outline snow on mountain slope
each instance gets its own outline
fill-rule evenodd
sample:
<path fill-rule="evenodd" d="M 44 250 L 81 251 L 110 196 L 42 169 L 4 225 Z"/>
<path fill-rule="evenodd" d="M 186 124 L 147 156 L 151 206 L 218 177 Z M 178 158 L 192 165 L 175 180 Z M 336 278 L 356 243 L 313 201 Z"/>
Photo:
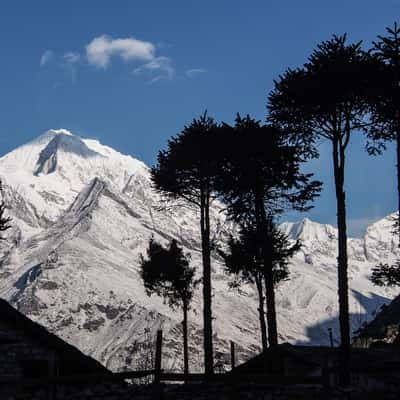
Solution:
<path fill-rule="evenodd" d="M 0 294 L 29 316 L 113 369 L 134 368 L 143 356 L 143 346 L 159 326 L 164 327 L 166 367 L 181 367 L 181 313 L 170 309 L 159 297 L 146 295 L 138 272 L 139 255 L 144 252 L 151 235 L 164 243 L 175 237 L 192 256 L 192 261 L 201 275 L 201 258 L 197 211 L 183 204 L 173 210 L 164 208 L 159 195 L 152 190 L 148 166 L 92 139 L 82 139 L 65 130 L 52 130 L 0 158 L 0 178 L 3 183 L 1 195 L 9 205 L 14 227 L 9 233 L 9 241 L 2 244 L 0 272 Z M 336 228 L 305 219 L 298 223 L 283 223 L 281 228 L 294 239 L 300 238 L 304 246 L 291 262 L 292 279 L 277 288 L 278 324 L 281 341 L 328 344 L 328 328 L 333 328 L 336 338 L 338 334 L 337 315 Z M 239 356 L 242 360 L 259 349 L 257 300 L 254 288 L 245 285 L 239 293 L 228 289 L 229 281 L 218 258 L 213 257 L 213 279 L 216 353 L 218 357 L 227 357 L 229 340 L 235 341 L 239 347 Z M 395 295 L 394 291 L 373 287 L 368 279 L 370 267 L 379 260 L 394 260 L 397 248 L 390 233 L 391 223 L 389 217 L 371 226 L 363 239 L 349 239 L 349 252 L 352 322 L 355 329 Z M 198 369 L 202 363 L 201 346 L 201 287 L 196 294 L 191 315 L 191 367 Z M 232 226 L 216 204 L 212 213 L 214 239 L 223 243 Z"/>
<path fill-rule="evenodd" d="M 39 222 L 54 222 L 74 199 L 80 190 L 94 177 L 100 177 L 109 185 L 117 191 L 122 191 L 133 176 L 141 176 L 144 184 L 148 184 L 148 169 L 142 162 L 121 154 L 93 140 L 83 140 L 63 129 L 48 131 L 34 140 L 14 150 L 0 159 L 0 175 L 5 178 L 5 182 L 13 182 L 12 186 L 15 191 L 26 199 L 34 206 L 39 218 Z"/>

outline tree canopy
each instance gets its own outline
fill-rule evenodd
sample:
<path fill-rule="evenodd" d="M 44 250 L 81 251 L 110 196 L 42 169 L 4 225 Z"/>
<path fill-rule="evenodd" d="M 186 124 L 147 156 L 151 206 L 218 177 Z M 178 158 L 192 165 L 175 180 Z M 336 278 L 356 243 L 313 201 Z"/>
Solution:
<path fill-rule="evenodd" d="M 210 205 L 215 196 L 215 178 L 218 174 L 219 162 L 219 156 L 218 152 L 221 147 L 219 143 L 219 128 L 215 121 L 205 113 L 201 117 L 192 121 L 190 125 L 184 127 L 181 133 L 171 138 L 168 142 L 167 149 L 158 153 L 157 163 L 150 171 L 155 188 L 168 198 L 176 199 L 181 198 L 199 207 L 200 215 L 200 227 L 202 251 L 203 277 L 203 293 L 204 349 L 204 362 L 206 374 L 212 374 L 214 361 L 213 352 L 212 313 L 211 257 L 210 232 Z"/>
<path fill-rule="evenodd" d="M 391 287 L 396 286 L 400 286 L 400 261 L 398 261 L 391 265 L 382 263 L 378 265 L 372 269 L 372 273 L 370 279 L 375 285 L 380 286 L 386 286 Z"/>
<path fill-rule="evenodd" d="M 242 225 L 237 237 L 231 236 L 228 241 L 227 251 L 219 251 L 224 260 L 226 272 L 234 278 L 229 285 L 234 288 L 239 288 L 243 282 L 255 285 L 258 296 L 258 308 L 260 324 L 261 338 L 263 351 L 266 351 L 268 346 L 267 333 L 264 310 L 264 294 L 266 289 L 263 283 L 268 266 L 265 266 L 262 254 L 263 241 L 271 242 L 271 255 L 273 267 L 272 273 L 274 285 L 289 278 L 289 271 L 287 267 L 289 258 L 300 248 L 300 242 L 291 244 L 287 236 L 274 226 L 270 237 L 260 237 L 259 232 L 255 225 Z"/>
<path fill-rule="evenodd" d="M 183 336 L 184 371 L 187 375 L 189 371 L 188 332 L 188 312 L 195 288 L 199 282 L 195 277 L 195 269 L 189 265 L 190 256 L 183 253 L 183 249 L 179 247 L 177 241 L 173 239 L 167 248 L 165 248 L 151 237 L 147 250 L 147 259 L 142 255 L 140 256 L 141 274 L 147 294 L 150 295 L 155 293 L 164 298 L 172 308 L 181 308 L 183 311 L 183 320 L 182 324 Z"/>
<path fill-rule="evenodd" d="M 301 171 L 302 159 L 296 145 L 284 142 L 283 131 L 274 126 L 265 125 L 249 116 L 241 117 L 238 113 L 233 127 L 225 123 L 221 129 L 221 135 L 224 139 L 225 147 L 221 158 L 221 166 L 216 182 L 217 191 L 222 201 L 226 204 L 229 215 L 236 221 L 246 226 L 253 226 L 253 231 L 257 238 L 258 251 L 262 260 L 267 308 L 268 332 L 268 339 L 270 346 L 275 346 L 279 343 L 276 320 L 274 285 L 274 253 L 282 250 L 275 247 L 279 244 L 276 240 L 274 219 L 287 209 L 306 210 L 310 208 L 309 202 L 319 194 L 321 183 L 317 181 L 311 180 L 313 174 L 306 174 Z"/>
<path fill-rule="evenodd" d="M 321 182 L 311 179 L 314 174 L 301 172 L 302 155 L 299 148 L 285 141 L 284 132 L 275 126 L 261 124 L 261 122 L 249 116 L 242 117 L 237 113 L 234 126 L 224 125 L 225 151 L 223 155 L 222 167 L 218 176 L 217 189 L 222 199 L 228 206 L 228 211 L 235 220 L 243 220 L 246 214 L 251 221 L 256 213 L 256 197 L 260 197 L 266 213 L 276 215 L 280 214 L 288 209 L 294 209 L 300 211 L 306 211 L 311 208 L 310 201 L 317 196 L 321 188 Z"/>
<path fill-rule="evenodd" d="M 395 22 L 392 28 L 386 28 L 386 36 L 378 36 L 378 40 L 373 43 L 372 53 L 381 63 L 381 67 L 380 72 L 371 76 L 371 81 L 375 82 L 375 89 L 371 94 L 370 98 L 371 104 L 371 119 L 372 123 L 368 130 L 368 136 L 367 151 L 373 155 L 381 154 L 386 148 L 386 142 L 394 142 L 396 146 L 396 152 L 397 164 L 396 168 L 397 176 L 397 207 L 400 211 L 400 29 Z M 394 226 L 398 236 L 398 244 L 400 247 L 400 215 L 398 212 Z"/>
<path fill-rule="evenodd" d="M 175 240 L 172 240 L 168 248 L 165 248 L 151 237 L 147 250 L 147 257 L 140 255 L 141 274 L 147 294 L 150 295 L 154 293 L 164 298 L 172 308 L 183 307 L 184 301 L 188 306 L 193 296 L 193 291 L 197 283 L 195 279 L 195 269 L 189 266 L 189 255 L 185 255 Z"/>
<path fill-rule="evenodd" d="M 226 271 L 236 279 L 232 283 L 234 287 L 237 278 L 241 282 L 255 284 L 255 278 L 259 273 L 264 274 L 264 267 L 261 255 L 262 241 L 264 240 L 268 241 L 268 238 L 260 238 L 257 231 L 253 225 L 242 226 L 237 237 L 231 235 L 228 240 L 228 252 L 221 251 L 220 253 L 224 259 Z M 274 225 L 270 240 L 272 243 L 271 248 L 272 252 L 271 256 L 274 268 L 273 273 L 274 285 L 289 278 L 289 271 L 287 267 L 289 259 L 301 248 L 301 242 L 297 241 L 291 244 L 289 238 Z"/>
<path fill-rule="evenodd" d="M 344 384 L 349 381 L 348 363 L 350 350 L 350 330 L 348 297 L 346 204 L 344 187 L 346 152 L 353 132 L 366 130 L 370 125 L 369 114 L 371 110 L 371 95 L 375 88 L 374 74 L 379 74 L 381 64 L 378 59 L 362 49 L 361 42 L 348 43 L 346 35 L 338 36 L 334 35 L 331 39 L 320 43 L 301 68 L 289 69 L 276 81 L 268 100 L 269 121 L 277 125 L 286 133 L 287 141 L 300 148 L 304 159 L 318 157 L 318 145 L 323 138 L 329 140 L 332 148 L 333 169 L 337 204 L 338 246 L 338 271 L 339 315 L 341 338 L 342 380 Z"/>

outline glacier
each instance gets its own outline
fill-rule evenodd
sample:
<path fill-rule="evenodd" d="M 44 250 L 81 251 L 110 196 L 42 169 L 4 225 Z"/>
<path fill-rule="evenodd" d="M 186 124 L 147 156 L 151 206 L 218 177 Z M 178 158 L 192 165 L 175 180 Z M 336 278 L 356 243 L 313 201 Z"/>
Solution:
<path fill-rule="evenodd" d="M 171 309 L 157 296 L 147 297 L 139 273 L 139 257 L 145 250 L 151 236 L 165 244 L 174 237 L 191 256 L 191 262 L 201 277 L 201 252 L 198 211 L 185 203 L 168 204 L 152 187 L 149 167 L 142 162 L 102 144 L 97 140 L 81 138 L 64 129 L 48 131 L 0 158 L 1 195 L 13 220 L 6 241 L 0 241 L 0 295 L 25 314 L 114 371 L 136 369 L 146 357 L 157 329 L 164 330 L 163 368 L 178 369 L 182 367 L 181 311 Z M 339 335 L 337 316 L 337 230 L 333 226 L 316 223 L 306 218 L 300 222 L 283 222 L 280 228 L 294 240 L 300 239 L 303 247 L 290 262 L 291 279 L 277 286 L 278 329 L 280 342 L 328 345 L 330 328 L 337 344 Z M 260 351 L 256 290 L 248 284 L 237 290 L 231 289 L 220 258 L 214 253 L 212 260 L 213 306 L 215 354 L 217 360 L 228 364 L 230 340 L 235 342 L 239 361 L 244 360 Z M 371 269 L 377 262 L 392 262 L 398 257 L 398 245 L 392 233 L 392 215 L 369 226 L 363 238 L 349 238 L 348 245 L 351 323 L 354 332 L 375 315 L 382 305 L 388 303 L 397 293 L 396 289 L 374 287 L 368 279 Z M 202 301 L 200 288 L 196 291 L 190 316 L 190 367 L 193 372 L 202 368 Z M 211 209 L 212 240 L 222 247 L 234 226 L 226 217 L 222 205 L 216 202 Z"/>

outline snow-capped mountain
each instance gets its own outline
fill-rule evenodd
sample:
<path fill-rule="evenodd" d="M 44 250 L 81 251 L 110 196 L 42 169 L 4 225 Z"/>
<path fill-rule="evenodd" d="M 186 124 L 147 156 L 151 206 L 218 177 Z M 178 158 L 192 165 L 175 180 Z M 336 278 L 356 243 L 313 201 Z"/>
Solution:
<path fill-rule="evenodd" d="M 120 153 L 94 140 L 80 138 L 65 130 L 51 130 L 0 158 L 1 193 L 13 219 L 13 227 L 8 233 L 9 240 L 1 243 L 0 294 L 27 315 L 112 369 L 135 368 L 146 358 L 146 346 L 160 326 L 164 331 L 164 359 L 166 368 L 178 368 L 181 364 L 181 313 L 170 309 L 160 298 L 146 296 L 138 270 L 139 255 L 143 253 L 151 236 L 164 243 L 175 237 L 191 255 L 193 264 L 201 275 L 200 235 L 197 210 L 182 203 L 169 208 L 152 188 L 148 167 L 140 161 Z M 336 337 L 338 332 L 337 317 L 336 228 L 305 219 L 298 223 L 283 223 L 281 228 L 294 239 L 300 238 L 304 246 L 291 262 L 291 279 L 277 288 L 278 327 L 281 341 L 329 344 L 328 328 L 332 328 Z M 247 285 L 238 292 L 231 290 L 220 259 L 213 257 L 213 305 L 216 354 L 218 358 L 227 358 L 229 341 L 233 340 L 238 346 L 238 357 L 244 359 L 258 351 L 260 346 L 257 311 L 257 299 L 255 289 Z M 373 287 L 368 278 L 371 267 L 378 261 L 395 260 L 397 247 L 391 235 L 390 217 L 369 226 L 364 239 L 349 239 L 349 253 L 352 323 L 355 330 L 395 295 L 395 291 Z M 201 344 L 202 312 L 201 288 L 194 299 L 190 320 L 191 324 L 190 351 L 192 369 L 198 369 L 202 362 Z M 213 239 L 223 243 L 232 226 L 216 203 L 212 211 Z"/>

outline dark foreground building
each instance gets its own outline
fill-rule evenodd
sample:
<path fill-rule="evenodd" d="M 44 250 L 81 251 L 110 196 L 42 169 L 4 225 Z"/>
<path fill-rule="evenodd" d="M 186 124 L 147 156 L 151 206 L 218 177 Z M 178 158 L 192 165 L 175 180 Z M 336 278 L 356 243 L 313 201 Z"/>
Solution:
<path fill-rule="evenodd" d="M 328 387 L 337 387 L 339 380 L 339 353 L 338 348 L 315 346 L 296 346 L 288 344 L 282 344 L 275 350 L 270 350 L 253 358 L 234 369 L 231 374 L 253 374 L 280 375 L 286 377 L 320 377 Z M 367 391 L 383 390 L 400 392 L 400 349 L 390 346 L 379 348 L 352 348 L 350 358 L 351 386 Z"/>
<path fill-rule="evenodd" d="M 123 382 L 111 383 L 106 377 L 113 373 L 92 358 L 85 355 L 76 348 L 48 331 L 42 326 L 34 322 L 15 309 L 5 301 L 0 298 L 0 399 L 81 399 L 92 398 L 107 399 L 107 393 L 125 391 L 125 386 Z M 66 377 L 66 383 L 48 384 L 50 378 Z M 40 381 L 44 384 L 35 384 Z"/>

